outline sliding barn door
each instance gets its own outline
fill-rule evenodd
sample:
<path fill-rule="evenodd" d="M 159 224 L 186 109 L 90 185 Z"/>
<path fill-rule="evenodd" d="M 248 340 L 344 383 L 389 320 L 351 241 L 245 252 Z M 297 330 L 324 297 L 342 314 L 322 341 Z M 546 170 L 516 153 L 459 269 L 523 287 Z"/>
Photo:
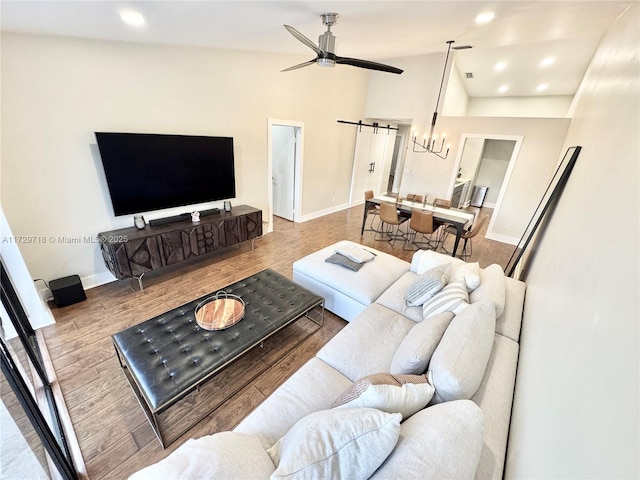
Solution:
<path fill-rule="evenodd" d="M 365 190 L 372 190 L 377 195 L 386 192 L 390 167 L 396 138 L 395 132 L 387 129 L 379 129 L 374 134 L 374 127 L 358 127 L 354 157 L 354 162 L 351 186 L 351 205 L 363 200 Z"/>

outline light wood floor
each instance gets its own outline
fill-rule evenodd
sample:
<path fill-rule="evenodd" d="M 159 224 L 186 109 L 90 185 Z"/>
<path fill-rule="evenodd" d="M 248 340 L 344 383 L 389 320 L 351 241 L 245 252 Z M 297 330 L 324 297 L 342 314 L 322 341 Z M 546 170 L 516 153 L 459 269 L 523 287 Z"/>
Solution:
<path fill-rule="evenodd" d="M 273 352 L 257 352 L 249 362 L 266 362 L 268 369 L 164 451 L 156 438 L 120 369 L 111 340 L 112 334 L 239 280 L 265 268 L 273 268 L 291 279 L 293 261 L 320 248 L 343 239 L 359 242 L 410 261 L 413 252 L 403 250 L 401 241 L 392 246 L 387 241 L 375 241 L 373 232 L 360 233 L 363 207 L 359 206 L 301 224 L 276 219 L 274 232 L 256 240 L 254 252 L 249 243 L 234 247 L 213 256 L 145 276 L 145 288 L 143 292 L 134 291 L 126 279 L 88 290 L 86 301 L 60 309 L 52 308 L 57 323 L 43 329 L 50 353 L 80 445 L 89 477 L 93 479 L 121 479 L 141 468 L 163 458 L 189 438 L 231 429 L 342 328 L 346 322 L 329 312 L 325 313 L 325 325 L 279 361 Z M 505 266 L 513 250 L 513 246 L 486 240 L 482 231 L 473 241 L 473 256 L 467 261 L 479 261 L 481 268 L 495 262 Z M 289 342 L 285 333 L 271 350 Z M 490 209 L 483 208 L 480 214 L 492 213 Z"/>

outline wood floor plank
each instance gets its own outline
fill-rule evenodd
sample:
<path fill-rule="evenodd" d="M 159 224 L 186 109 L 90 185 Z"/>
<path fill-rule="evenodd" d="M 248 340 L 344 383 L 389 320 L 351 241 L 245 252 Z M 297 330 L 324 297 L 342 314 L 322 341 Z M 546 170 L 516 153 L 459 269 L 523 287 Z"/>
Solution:
<path fill-rule="evenodd" d="M 301 257 L 340 240 L 352 240 L 410 261 L 414 252 L 403 250 L 401 241 L 394 246 L 385 241 L 375 241 L 373 231 L 360 234 L 363 206 L 358 206 L 303 223 L 295 223 L 275 218 L 274 231 L 256 240 L 253 251 L 250 242 L 215 253 L 207 258 L 191 260 L 144 276 L 144 291 L 138 291 L 137 281 L 121 280 L 87 290 L 87 300 L 64 308 L 51 308 L 57 323 L 43 330 L 91 479 L 121 479 L 142 468 L 163 458 L 188 439 L 231 429 L 347 324 L 327 310 L 323 326 L 291 350 L 292 344 L 309 334 L 302 322 L 265 345 L 264 350 L 253 353 L 260 364 L 269 364 L 268 368 L 166 449 L 162 448 L 119 367 L 111 339 L 112 334 L 221 288 L 266 268 L 272 268 L 291 279 L 293 262 Z M 483 230 L 473 241 L 473 255 L 468 261 L 479 261 L 481 268 L 495 262 L 505 266 L 514 247 L 485 239 Z M 491 213 L 490 209 L 482 208 L 480 214 Z M 252 364 L 248 357 L 246 365 Z"/>

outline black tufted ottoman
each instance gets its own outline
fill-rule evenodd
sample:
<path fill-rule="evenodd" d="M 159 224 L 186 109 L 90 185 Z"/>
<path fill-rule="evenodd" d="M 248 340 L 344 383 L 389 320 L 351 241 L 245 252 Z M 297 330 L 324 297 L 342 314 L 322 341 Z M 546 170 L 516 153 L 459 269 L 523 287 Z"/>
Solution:
<path fill-rule="evenodd" d="M 233 379 L 216 380 L 218 372 L 286 326 L 306 316 L 321 326 L 323 315 L 323 299 L 272 270 L 268 269 L 221 289 L 226 292 L 241 297 L 245 303 L 245 316 L 240 322 L 224 330 L 210 331 L 201 328 L 195 321 L 195 307 L 212 293 L 113 335 L 113 341 L 121 367 L 162 445 L 167 446 L 208 414 L 247 383 L 246 374 L 242 384 L 234 384 Z M 321 307 L 321 316 L 317 321 L 307 315 L 316 307 Z M 254 377 L 266 369 L 257 367 Z M 223 390 L 226 398 L 219 398 Z"/>

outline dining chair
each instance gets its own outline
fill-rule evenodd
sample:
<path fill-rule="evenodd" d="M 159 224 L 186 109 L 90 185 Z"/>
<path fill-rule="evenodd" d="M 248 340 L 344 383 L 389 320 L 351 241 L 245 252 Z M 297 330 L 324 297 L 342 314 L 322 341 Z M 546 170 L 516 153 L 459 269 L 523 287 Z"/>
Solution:
<path fill-rule="evenodd" d="M 400 225 L 409 219 L 398 216 L 397 206 L 391 202 L 380 202 L 380 216 L 381 230 L 376 233 L 376 235 L 379 233 L 383 235 L 381 239 L 374 236 L 374 240 L 386 240 L 395 245 L 395 239 L 404 239 L 406 234 L 401 230 Z"/>
<path fill-rule="evenodd" d="M 464 241 L 462 254 L 458 255 L 462 259 L 472 256 L 472 238 L 476 236 L 488 219 L 490 215 L 485 215 L 473 224 L 470 229 L 463 232 L 460 239 Z M 444 247 L 444 242 L 449 235 L 455 236 L 457 232 L 455 227 L 452 225 L 445 225 L 443 230 L 442 243 L 443 247 L 442 248 L 446 253 L 450 253 Z M 469 247 L 469 253 L 467 253 L 467 247 Z"/>
<path fill-rule="evenodd" d="M 423 195 L 420 195 L 418 194 L 414 196 L 413 201 L 413 202 L 418 203 L 422 203 L 424 198 Z"/>
<path fill-rule="evenodd" d="M 368 190 L 364 192 L 365 204 L 365 208 L 367 208 L 367 216 L 371 215 L 372 217 L 370 224 L 370 228 L 364 230 L 373 231 L 379 233 L 379 227 L 377 230 L 373 225 L 377 216 L 379 220 L 380 209 L 378 205 L 372 204 L 367 205 L 366 201 L 374 197 L 374 193 L 373 190 Z"/>
<path fill-rule="evenodd" d="M 409 228 L 406 234 L 403 249 L 408 251 L 407 243 L 414 245 L 419 248 L 422 247 L 430 248 L 435 250 L 438 245 L 438 240 L 434 245 L 432 235 L 438 230 L 434 228 L 433 216 L 432 212 L 413 209 L 412 211 L 409 223 Z M 415 240 L 420 233 L 425 240 L 429 235 L 428 240 L 419 242 Z"/>
<path fill-rule="evenodd" d="M 406 199 L 409 201 L 414 201 L 415 194 L 409 193 L 406 195 Z"/>
<path fill-rule="evenodd" d="M 444 199 L 440 198 L 436 198 L 433 203 L 434 207 L 447 208 L 451 208 L 451 201 L 449 200 Z"/>

